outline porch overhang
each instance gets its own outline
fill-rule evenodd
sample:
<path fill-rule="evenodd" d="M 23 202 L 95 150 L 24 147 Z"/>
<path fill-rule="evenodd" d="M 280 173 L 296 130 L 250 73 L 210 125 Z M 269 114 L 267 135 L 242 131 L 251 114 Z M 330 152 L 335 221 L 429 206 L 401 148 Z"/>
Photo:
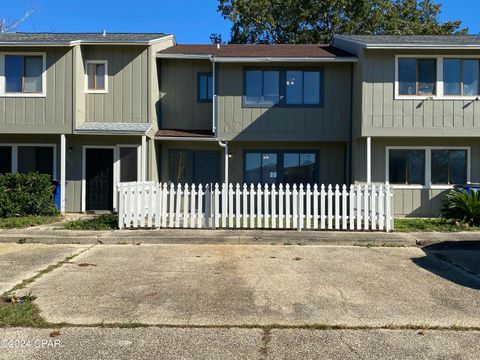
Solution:
<path fill-rule="evenodd" d="M 218 141 L 220 140 L 212 131 L 208 130 L 190 130 L 168 129 L 161 129 L 156 132 L 154 138 L 155 140 L 170 141 Z"/>
<path fill-rule="evenodd" d="M 124 123 L 114 122 L 116 123 L 108 122 L 85 122 L 74 130 L 74 134 L 85 135 L 125 135 L 144 136 L 152 129 L 152 125 L 149 123 Z"/>

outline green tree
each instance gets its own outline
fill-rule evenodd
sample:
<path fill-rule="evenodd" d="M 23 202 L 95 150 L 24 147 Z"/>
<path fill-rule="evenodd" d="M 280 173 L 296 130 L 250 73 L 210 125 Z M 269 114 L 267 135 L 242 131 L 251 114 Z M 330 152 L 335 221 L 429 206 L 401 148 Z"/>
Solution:
<path fill-rule="evenodd" d="M 354 34 L 396 34 L 401 35 L 422 34 L 447 34 L 466 33 L 467 29 L 461 27 L 461 21 L 452 21 L 442 22 L 438 19 L 441 12 L 441 4 L 433 0 L 301 0 L 219 0 L 219 10 L 225 18 L 232 22 L 231 35 L 231 43 L 312 43 L 329 42 L 335 33 Z"/>

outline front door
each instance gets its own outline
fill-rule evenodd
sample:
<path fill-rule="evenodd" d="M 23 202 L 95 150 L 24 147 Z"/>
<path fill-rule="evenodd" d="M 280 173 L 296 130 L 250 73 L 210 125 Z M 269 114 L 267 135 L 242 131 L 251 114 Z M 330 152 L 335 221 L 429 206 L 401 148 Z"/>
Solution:
<path fill-rule="evenodd" d="M 86 149 L 86 210 L 113 210 L 113 173 L 114 153 L 113 149 L 90 148 L 92 149 Z"/>

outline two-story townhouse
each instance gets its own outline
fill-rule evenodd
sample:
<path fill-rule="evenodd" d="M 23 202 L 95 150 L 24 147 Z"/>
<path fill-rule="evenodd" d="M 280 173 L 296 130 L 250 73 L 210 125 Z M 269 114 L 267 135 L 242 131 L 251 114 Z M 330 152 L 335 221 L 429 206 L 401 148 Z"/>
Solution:
<path fill-rule="evenodd" d="M 222 182 L 256 184 L 307 183 L 344 183 L 348 177 L 347 161 L 351 114 L 351 85 L 352 64 L 358 60 L 351 53 L 326 45 L 175 45 L 157 53 L 160 74 L 159 129 L 156 135 L 161 161 L 160 180 L 184 183 L 209 183 Z"/>
<path fill-rule="evenodd" d="M 355 54 L 359 60 L 354 66 L 353 81 L 352 182 L 381 182 L 388 181 L 393 185 L 395 214 L 413 216 L 434 216 L 439 213 L 445 193 L 455 185 L 480 182 L 480 87 L 480 37 L 467 35 L 439 36 L 348 36 L 336 35 L 332 45 Z"/>
<path fill-rule="evenodd" d="M 61 184 L 61 211 L 77 212 L 92 210 L 112 210 L 115 206 L 115 184 L 120 181 L 156 179 L 156 161 L 153 137 L 156 131 L 157 117 L 156 103 L 159 96 L 158 91 L 156 52 L 174 44 L 173 36 L 164 34 L 109 34 L 105 33 L 90 33 L 22 33 L 0 34 L 0 173 L 37 171 L 49 174 Z"/>

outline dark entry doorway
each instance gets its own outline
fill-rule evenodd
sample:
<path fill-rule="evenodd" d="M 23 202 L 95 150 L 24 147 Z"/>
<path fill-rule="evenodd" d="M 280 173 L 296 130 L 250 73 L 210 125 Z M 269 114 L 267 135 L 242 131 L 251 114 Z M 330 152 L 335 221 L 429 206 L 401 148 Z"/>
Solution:
<path fill-rule="evenodd" d="M 114 149 L 91 148 L 86 150 L 86 210 L 113 210 L 113 177 Z"/>

